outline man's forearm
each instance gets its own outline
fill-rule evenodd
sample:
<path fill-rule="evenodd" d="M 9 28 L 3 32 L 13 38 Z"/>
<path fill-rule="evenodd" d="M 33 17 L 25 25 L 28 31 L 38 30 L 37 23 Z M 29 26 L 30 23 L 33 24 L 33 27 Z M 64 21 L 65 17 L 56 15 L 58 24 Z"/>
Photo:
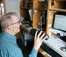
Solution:
<path fill-rule="evenodd" d="M 35 50 L 34 47 L 29 55 L 29 57 L 37 57 L 38 50 Z"/>

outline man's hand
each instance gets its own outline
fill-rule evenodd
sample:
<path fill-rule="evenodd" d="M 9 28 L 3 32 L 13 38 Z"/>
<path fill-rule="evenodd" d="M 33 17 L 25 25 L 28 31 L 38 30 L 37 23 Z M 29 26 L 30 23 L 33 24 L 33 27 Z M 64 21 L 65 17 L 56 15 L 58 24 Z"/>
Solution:
<path fill-rule="evenodd" d="M 36 33 L 35 33 L 35 38 L 34 38 L 34 49 L 38 50 L 42 44 L 42 42 L 43 42 L 44 38 L 43 37 L 45 36 L 45 33 L 42 34 L 42 31 L 40 31 L 40 33 L 38 34 L 38 31 L 36 31 Z M 38 35 L 37 34 L 38 34 Z M 42 35 L 41 34 L 42 34 Z"/>

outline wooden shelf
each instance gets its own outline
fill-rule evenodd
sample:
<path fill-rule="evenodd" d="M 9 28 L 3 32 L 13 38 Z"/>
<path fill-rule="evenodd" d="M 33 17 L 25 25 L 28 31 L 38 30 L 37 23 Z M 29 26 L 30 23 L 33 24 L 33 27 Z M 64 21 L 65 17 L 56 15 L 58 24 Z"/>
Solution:
<path fill-rule="evenodd" d="M 61 9 L 57 8 L 53 8 L 51 9 L 46 9 L 44 10 L 55 11 L 62 12 L 66 12 L 66 9 Z M 42 10 L 41 8 L 40 11 Z"/>
<path fill-rule="evenodd" d="M 27 3 L 34 3 L 32 2 L 24 2 Z"/>
<path fill-rule="evenodd" d="M 54 0 L 57 1 L 66 1 L 66 0 Z"/>
<path fill-rule="evenodd" d="M 28 9 L 28 10 L 33 8 L 31 7 L 22 7 L 19 9 Z"/>
<path fill-rule="evenodd" d="M 32 0 L 24 0 L 25 2 L 32 3 L 34 1 Z"/>
<path fill-rule="evenodd" d="M 46 10 L 54 11 L 65 12 L 66 12 L 66 9 L 62 9 L 56 8 L 51 8 L 53 9 L 48 9 Z"/>
<path fill-rule="evenodd" d="M 39 2 L 44 2 L 46 0 L 39 0 Z"/>
<path fill-rule="evenodd" d="M 44 0 L 38 0 L 41 1 L 46 1 Z"/>

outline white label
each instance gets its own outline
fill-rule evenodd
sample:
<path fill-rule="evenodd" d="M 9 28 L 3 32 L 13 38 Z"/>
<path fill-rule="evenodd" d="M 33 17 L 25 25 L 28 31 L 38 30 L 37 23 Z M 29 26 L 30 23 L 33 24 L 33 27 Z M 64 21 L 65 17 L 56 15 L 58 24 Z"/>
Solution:
<path fill-rule="evenodd" d="M 48 27 L 51 27 L 51 24 L 48 24 Z"/>

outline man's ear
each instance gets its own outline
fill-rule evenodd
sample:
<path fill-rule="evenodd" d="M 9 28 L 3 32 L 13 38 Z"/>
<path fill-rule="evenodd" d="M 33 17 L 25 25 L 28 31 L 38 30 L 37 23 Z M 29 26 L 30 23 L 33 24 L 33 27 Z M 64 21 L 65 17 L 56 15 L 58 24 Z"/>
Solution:
<path fill-rule="evenodd" d="M 7 26 L 8 30 L 11 30 L 13 28 L 11 27 L 13 26 L 9 25 Z"/>
<path fill-rule="evenodd" d="M 7 25 L 7 29 L 10 29 L 10 25 Z"/>

